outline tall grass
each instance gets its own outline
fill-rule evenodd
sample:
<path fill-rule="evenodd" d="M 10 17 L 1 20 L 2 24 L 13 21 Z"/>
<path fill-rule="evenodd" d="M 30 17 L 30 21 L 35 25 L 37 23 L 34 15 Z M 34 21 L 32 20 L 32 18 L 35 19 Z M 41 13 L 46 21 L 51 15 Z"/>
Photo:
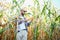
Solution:
<path fill-rule="evenodd" d="M 39 0 L 33 0 L 34 3 L 34 6 L 30 8 L 30 6 L 28 8 L 33 9 L 31 11 L 33 15 L 32 15 L 33 16 L 33 21 L 32 21 L 30 26 L 32 31 L 31 31 L 31 33 L 34 33 L 32 35 L 33 38 L 31 40 L 52 40 L 53 39 L 54 33 L 57 30 L 57 26 L 58 26 L 58 29 L 60 25 L 60 15 L 57 14 L 55 7 L 52 5 L 52 1 L 51 0 L 45 1 L 45 0 L 43 0 L 44 2 L 43 8 L 41 9 L 41 6 L 39 2 Z M 11 37 L 10 35 L 11 35 L 11 31 L 13 31 L 14 32 L 14 36 L 13 36 L 14 40 L 16 40 L 16 24 L 14 22 L 11 22 L 5 26 L 2 30 L 0 30 L 0 33 L 3 34 L 3 39 L 5 39 L 6 40 L 8 37 L 7 36 Z M 10 12 L 12 15 L 14 15 L 14 16 L 19 16 L 21 6 L 24 4 L 25 0 L 21 0 L 21 1 L 19 1 L 19 4 L 18 1 L 15 0 L 12 0 L 12 4 L 13 4 L 13 6 L 11 6 L 11 8 L 8 13 Z M 8 17 L 9 21 L 14 21 L 15 20 L 14 17 L 12 18 L 11 15 L 9 16 L 9 14 L 7 16 Z M 5 16 L 3 14 L 0 14 L 0 18 L 2 17 L 3 18 L 2 16 Z M 13 12 L 15 9 L 15 7 L 17 12 Z M 9 35 L 6 34 L 7 31 L 9 33 Z M 5 29 L 8 29 L 8 30 L 5 30 Z M 0 13 L 2 13 L 1 11 Z M 14 14 L 14 13 L 16 13 Z M 12 19 L 10 20 L 10 19 Z M 29 36 L 30 34 L 28 36 Z M 57 40 L 57 38 L 56 39 Z M 14 5 L 15 4 L 15 5 Z M 29 10 L 30 11 L 30 10 Z M 14 19 L 14 20 L 13 20 Z M 7 27 L 7 28 L 6 28 Z M 4 30 L 3 29 L 4 29 Z M 55 29 L 56 29 L 56 30 Z M 30 31 L 30 30 L 29 31 Z M 28 40 L 29 40 L 29 39 Z"/>

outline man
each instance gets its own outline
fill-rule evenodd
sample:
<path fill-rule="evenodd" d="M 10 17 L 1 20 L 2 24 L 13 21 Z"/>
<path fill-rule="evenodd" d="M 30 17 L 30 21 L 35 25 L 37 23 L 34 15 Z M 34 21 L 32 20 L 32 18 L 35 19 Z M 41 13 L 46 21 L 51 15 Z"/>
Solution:
<path fill-rule="evenodd" d="M 16 38 L 17 40 L 27 40 L 27 27 L 32 20 L 31 18 L 27 19 L 24 17 L 24 15 L 26 11 L 22 9 L 20 14 L 20 17 L 17 17 L 17 35 Z M 28 20 L 29 22 L 27 22 Z M 31 19 L 31 20 L 30 20 Z M 30 20 L 30 21 L 29 20 Z"/>

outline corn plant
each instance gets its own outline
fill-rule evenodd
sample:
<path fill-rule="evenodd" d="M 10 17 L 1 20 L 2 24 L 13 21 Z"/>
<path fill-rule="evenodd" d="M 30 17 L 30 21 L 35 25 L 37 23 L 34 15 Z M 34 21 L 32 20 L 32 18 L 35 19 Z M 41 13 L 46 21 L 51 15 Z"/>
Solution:
<path fill-rule="evenodd" d="M 12 11 L 16 8 L 17 12 L 18 10 L 17 14 L 21 13 L 20 12 L 20 8 L 23 4 L 25 0 L 23 0 L 19 1 L 19 4 L 18 1 L 15 0 L 12 0 L 12 4 L 13 4 L 10 8 L 10 10 L 9 8 L 7 13 L 4 9 L 5 8 L 1 9 L 6 12 L 5 16 L 6 15 L 8 19 L 7 21 L 9 22 L 7 22 L 8 26 L 6 26 L 6 27 L 2 29 L 0 27 L 0 32 L 1 34 L 7 30 L 7 28 L 9 28 L 8 31 L 9 30 L 13 27 L 11 25 L 14 25 L 12 24 L 10 25 L 11 21 L 13 21 L 13 18 L 15 20 L 13 16 L 11 17 L 9 16 L 13 15 L 16 16 L 13 14 L 16 14 Z M 2 18 L 4 17 L 2 17 L 4 13 L 3 14 L 1 10 L 0 15 L 0 19 Z M 4 38 L 6 40 L 6 37 L 8 37 L 4 34 L 5 35 Z M 19 8 L 17 10 L 16 6 L 17 7 Z M 15 31 L 14 29 L 13 31 Z M 16 40 L 16 38 L 14 39 Z M 14 6 L 14 4 L 15 4 L 15 5 Z M 9 6 L 10 6 L 10 5 L 9 4 Z M 3 7 L 3 6 L 2 5 L 2 7 Z"/>
<path fill-rule="evenodd" d="M 48 40 L 52 40 L 53 36 L 52 38 L 54 30 L 58 25 L 59 28 L 60 24 L 60 15 L 58 15 L 54 6 L 52 6 L 51 0 L 46 0 L 48 1 L 43 0 L 44 2 L 43 8 L 41 10 L 41 4 L 40 6 L 39 0 L 33 0 L 34 4 L 33 8 L 32 6 L 31 8 L 32 10 L 31 11 L 33 15 L 32 15 L 34 19 L 33 20 L 31 23 L 31 25 L 30 25 L 33 29 L 32 28 L 33 32 L 33 36 L 32 34 L 33 38 L 32 40 L 38 40 L 38 37 L 41 36 L 41 40 L 45 39 L 44 40 L 46 39 L 41 35 L 39 34 L 42 33 L 38 31 L 41 30 L 39 31 L 43 30 L 47 35 L 46 36 L 48 35 Z M 9 30 L 15 27 L 12 26 L 14 26 L 11 22 L 10 24 L 11 20 L 13 22 L 15 20 L 15 16 L 19 16 L 20 10 L 22 5 L 24 4 L 25 0 L 19 0 L 19 2 L 16 0 L 12 0 L 12 4 L 14 4 L 9 8 L 11 9 L 7 9 L 10 11 L 6 12 L 6 16 L 8 17 L 8 21 L 9 23 L 6 27 L 2 29 L 0 27 L 0 34 L 1 34 L 7 30 Z M 1 11 L 0 14 L 0 19 L 3 18 L 3 15 Z M 15 37 L 14 40 L 16 40 L 16 31 L 16 27 L 15 30 L 12 31 L 15 31 L 14 35 L 15 33 Z M 5 35 L 4 38 L 6 40 L 7 38 L 6 39 L 7 35 Z M 31 7 L 29 5 L 28 8 L 29 8 Z M 10 34 L 11 36 L 11 32 L 9 32 Z M 4 8 L 3 11 L 5 11 Z M 16 12 L 13 11 L 16 10 Z M 31 10 L 29 10 L 29 11 L 30 11 Z M 47 11 L 47 12 L 46 13 L 46 11 Z M 13 21 L 13 19 L 14 19 L 14 20 Z M 39 20 L 39 21 L 38 22 L 38 20 Z M 46 27 L 46 25 L 47 25 L 47 26 Z M 39 40 L 40 40 L 40 39 L 39 38 Z"/>

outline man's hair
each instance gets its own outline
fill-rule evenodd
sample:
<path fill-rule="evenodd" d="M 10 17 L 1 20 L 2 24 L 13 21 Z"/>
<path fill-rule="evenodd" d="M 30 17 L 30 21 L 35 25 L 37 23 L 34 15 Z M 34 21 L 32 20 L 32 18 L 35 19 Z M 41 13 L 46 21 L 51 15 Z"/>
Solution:
<path fill-rule="evenodd" d="M 24 15 L 24 13 L 28 11 L 25 10 L 23 9 L 19 10 L 21 11 L 21 15 L 25 16 Z"/>
<path fill-rule="evenodd" d="M 19 11 L 28 12 L 26 10 L 22 9 Z"/>

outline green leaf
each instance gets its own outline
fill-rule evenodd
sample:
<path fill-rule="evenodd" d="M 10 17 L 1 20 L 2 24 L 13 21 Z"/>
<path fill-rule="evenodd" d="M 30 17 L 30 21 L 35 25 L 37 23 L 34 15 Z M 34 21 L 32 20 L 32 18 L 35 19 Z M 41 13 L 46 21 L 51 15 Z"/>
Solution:
<path fill-rule="evenodd" d="M 0 19 L 3 15 L 4 14 L 0 14 Z"/>
<path fill-rule="evenodd" d="M 0 28 L 0 34 L 2 34 L 3 33 L 3 29 Z"/>
<path fill-rule="evenodd" d="M 60 23 L 60 14 L 59 16 L 55 18 L 55 21 L 59 21 Z"/>
<path fill-rule="evenodd" d="M 12 24 L 9 24 L 9 28 L 12 28 Z"/>

